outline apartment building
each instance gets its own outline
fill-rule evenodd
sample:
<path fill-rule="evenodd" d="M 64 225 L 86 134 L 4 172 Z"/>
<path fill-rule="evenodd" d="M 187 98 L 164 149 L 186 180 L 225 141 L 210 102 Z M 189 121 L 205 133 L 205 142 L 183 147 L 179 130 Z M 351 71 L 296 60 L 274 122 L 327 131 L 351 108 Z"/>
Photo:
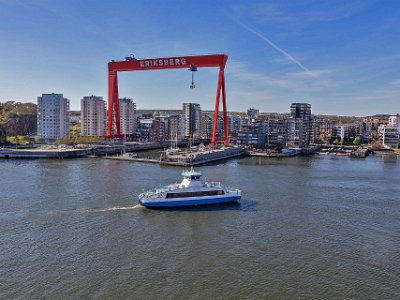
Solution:
<path fill-rule="evenodd" d="M 89 96 L 84 96 L 81 100 L 81 136 L 101 136 L 105 134 L 106 114 L 106 104 L 102 97 L 93 95 Z"/>
<path fill-rule="evenodd" d="M 41 139 L 50 140 L 55 140 L 69 135 L 69 120 L 68 116 L 69 108 L 69 100 L 63 97 L 63 94 L 58 94 L 52 93 L 50 94 L 42 94 L 42 96 L 37 98 L 37 123 L 38 135 Z"/>

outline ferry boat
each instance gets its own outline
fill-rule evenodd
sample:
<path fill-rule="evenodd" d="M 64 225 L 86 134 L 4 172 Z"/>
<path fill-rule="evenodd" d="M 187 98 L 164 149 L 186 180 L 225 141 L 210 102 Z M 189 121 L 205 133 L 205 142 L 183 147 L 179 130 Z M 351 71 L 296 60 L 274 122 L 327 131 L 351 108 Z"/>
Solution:
<path fill-rule="evenodd" d="M 150 208 L 159 208 L 206 205 L 236 202 L 241 199 L 241 190 L 223 186 L 220 182 L 205 182 L 201 181 L 202 172 L 192 170 L 182 172 L 183 179 L 181 183 L 171 184 L 165 187 L 146 192 L 139 195 L 139 203 L 144 206 Z"/>

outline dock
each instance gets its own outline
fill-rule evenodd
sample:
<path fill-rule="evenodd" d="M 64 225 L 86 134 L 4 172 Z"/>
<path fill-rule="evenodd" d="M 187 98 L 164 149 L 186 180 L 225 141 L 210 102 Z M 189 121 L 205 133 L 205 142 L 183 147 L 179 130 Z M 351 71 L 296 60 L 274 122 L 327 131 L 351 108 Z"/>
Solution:
<path fill-rule="evenodd" d="M 61 159 L 78 158 L 87 156 L 91 154 L 92 150 L 91 148 L 85 149 L 62 149 L 40 148 L 38 149 L 15 149 L 17 150 L 10 149 L 4 150 L 0 150 L 0 158 L 5 158 L 5 159 L 9 158 L 20 159 L 40 159 L 44 158 Z"/>
<path fill-rule="evenodd" d="M 114 156 L 110 156 L 104 157 L 107 159 L 122 160 L 127 161 L 138 162 L 153 163 L 157 163 L 161 165 L 168 165 L 175 166 L 188 167 L 200 165 L 246 155 L 246 151 L 242 148 L 238 147 L 221 147 L 223 148 L 210 149 L 206 148 L 192 151 L 186 151 L 168 155 L 164 152 L 159 159 L 150 158 L 130 157 L 126 155 Z"/>
<path fill-rule="evenodd" d="M 348 156 L 356 158 L 364 158 L 369 155 L 370 151 L 369 149 L 361 147 L 349 146 L 324 146 L 319 149 L 318 154 L 327 155 L 344 156 Z"/>
<path fill-rule="evenodd" d="M 9 159 L 56 159 L 79 158 L 90 156 L 103 156 L 121 154 L 128 152 L 135 152 L 152 150 L 157 149 L 163 149 L 169 146 L 169 143 L 165 142 L 160 142 L 158 143 L 151 143 L 141 144 L 135 143 L 115 144 L 110 144 L 75 146 L 40 146 L 12 149 L 14 148 L 4 148 L 0 150 L 0 158 Z"/>
<path fill-rule="evenodd" d="M 246 151 L 240 147 L 231 147 L 211 148 L 203 147 L 193 151 L 189 151 L 171 154 L 162 156 L 160 160 L 165 164 L 186 166 L 186 167 L 199 165 L 222 160 L 241 156 L 246 155 Z"/>

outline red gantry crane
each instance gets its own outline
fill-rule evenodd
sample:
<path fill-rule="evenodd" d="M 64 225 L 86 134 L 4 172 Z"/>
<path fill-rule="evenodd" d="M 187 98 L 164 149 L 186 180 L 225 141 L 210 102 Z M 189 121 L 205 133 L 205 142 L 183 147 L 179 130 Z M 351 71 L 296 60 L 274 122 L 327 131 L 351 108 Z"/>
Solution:
<path fill-rule="evenodd" d="M 157 70 L 164 69 L 188 68 L 191 72 L 196 71 L 198 67 L 219 67 L 219 71 L 214 116 L 212 135 L 212 146 L 216 145 L 216 134 L 220 97 L 222 92 L 224 132 L 224 143 L 228 145 L 228 127 L 224 70 L 228 57 L 226 54 L 214 54 L 212 55 L 186 56 L 143 59 L 135 59 L 133 56 L 127 57 L 125 61 L 112 61 L 108 63 L 108 123 L 107 138 L 124 138 L 121 133 L 118 88 L 117 73 L 121 71 Z M 113 117 L 115 113 L 115 129 L 113 132 Z M 191 88 L 194 88 L 193 79 Z"/>

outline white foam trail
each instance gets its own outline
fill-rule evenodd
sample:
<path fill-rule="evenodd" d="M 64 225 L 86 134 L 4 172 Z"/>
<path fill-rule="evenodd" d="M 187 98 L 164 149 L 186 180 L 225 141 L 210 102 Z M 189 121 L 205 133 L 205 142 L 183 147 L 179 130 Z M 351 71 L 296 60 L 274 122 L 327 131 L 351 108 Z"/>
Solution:
<path fill-rule="evenodd" d="M 114 207 L 102 209 L 90 209 L 86 211 L 89 212 L 103 212 L 112 211 L 125 210 L 129 210 L 133 209 L 142 208 L 143 206 L 139 204 L 136 204 L 138 205 L 123 207 Z"/>

